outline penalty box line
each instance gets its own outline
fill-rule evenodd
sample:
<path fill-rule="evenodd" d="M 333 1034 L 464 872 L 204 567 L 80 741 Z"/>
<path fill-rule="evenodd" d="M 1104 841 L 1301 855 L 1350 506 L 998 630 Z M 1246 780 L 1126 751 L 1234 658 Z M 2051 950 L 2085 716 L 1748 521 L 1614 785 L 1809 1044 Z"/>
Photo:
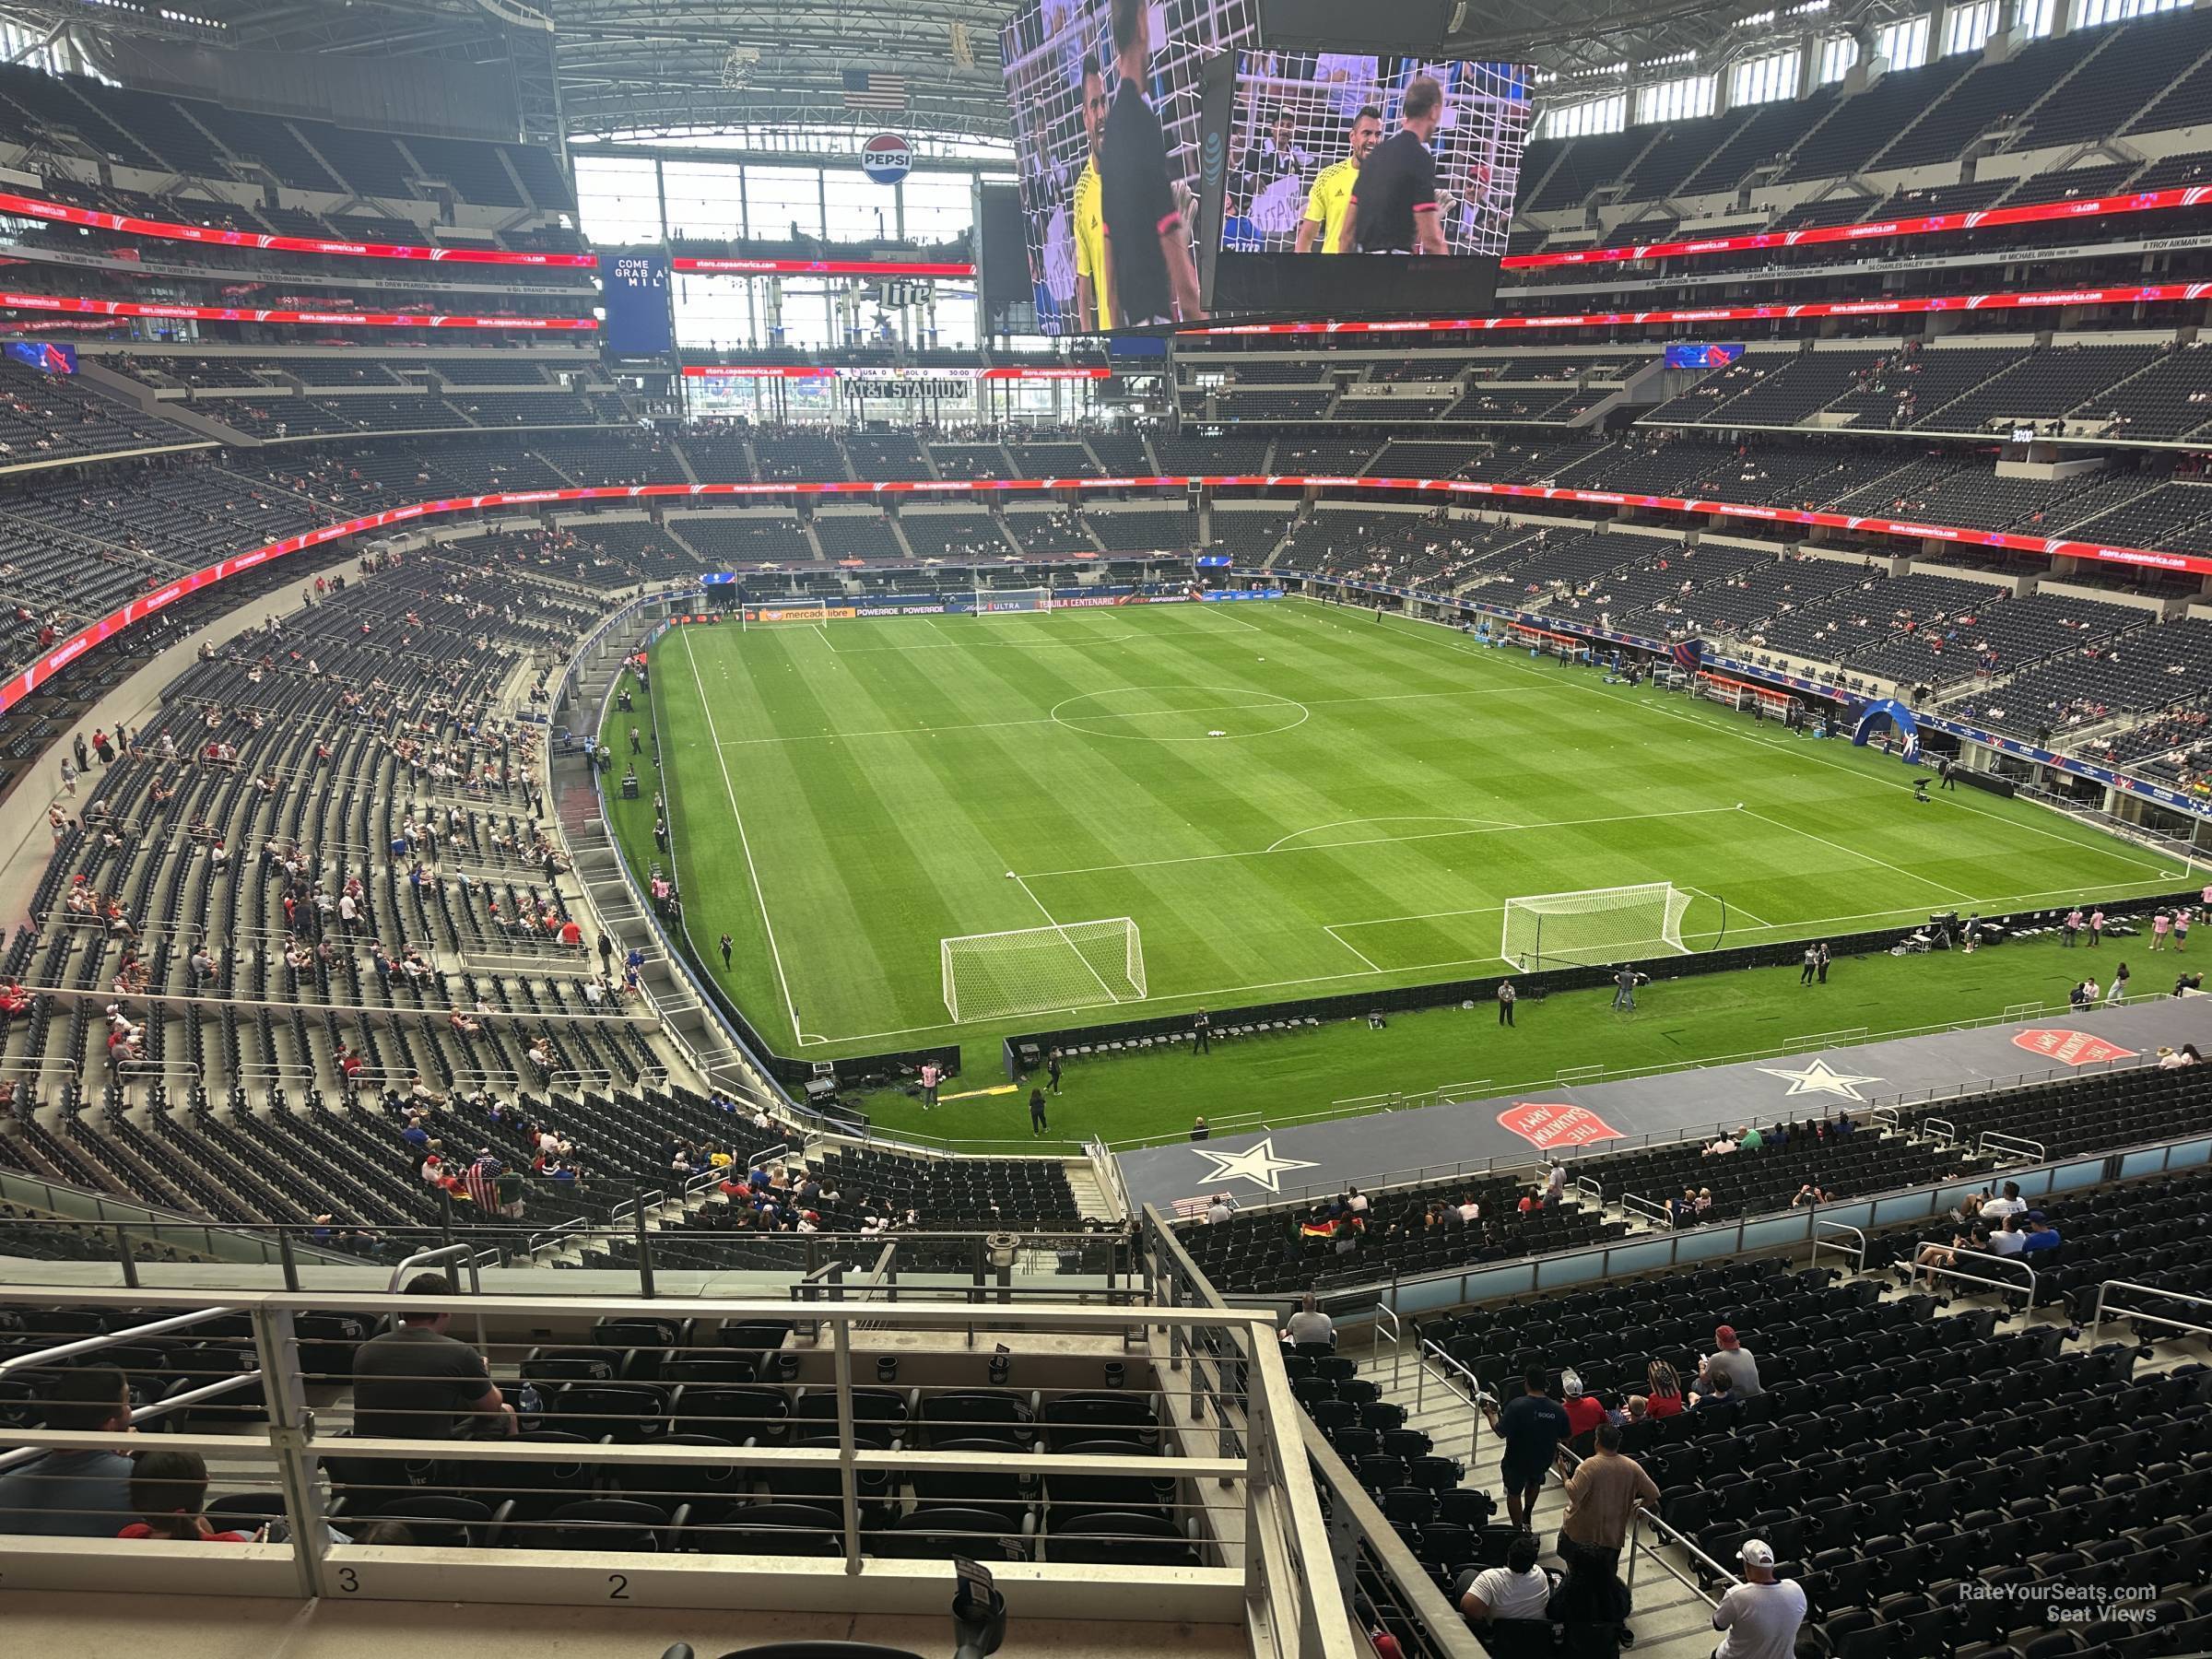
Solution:
<path fill-rule="evenodd" d="M 1225 998 L 1264 992 L 1292 990 L 1300 987 L 1340 983 L 1369 977 L 1368 970 L 1161 993 L 1124 1006 L 1195 1003 L 1219 1006 Z M 1767 924 L 1771 928 L 1802 929 L 1808 935 L 1849 922 L 1896 920 L 1908 927 L 1916 912 L 1907 908 Z M 954 1021 L 942 1022 L 811 1039 L 817 1042 L 853 1043 L 964 1029 Z M 2078 888 L 2040 893 L 1994 895 L 1976 901 L 1986 909 L 2031 908 L 2041 900 L 2080 897 Z M 1499 961 L 1503 959 L 1491 954 L 1373 971 L 1390 974 L 1422 974 L 1443 969 Z M 1057 1013 L 1079 1013 L 1100 1005 L 1090 1003 L 1036 1010 L 1029 1018 Z M 1349 927 L 1360 924 L 1334 924 L 1324 927 Z M 1685 937 L 1704 937 L 1703 934 L 1689 934 Z M 2152 887 L 2153 883 L 2122 884 Z"/>

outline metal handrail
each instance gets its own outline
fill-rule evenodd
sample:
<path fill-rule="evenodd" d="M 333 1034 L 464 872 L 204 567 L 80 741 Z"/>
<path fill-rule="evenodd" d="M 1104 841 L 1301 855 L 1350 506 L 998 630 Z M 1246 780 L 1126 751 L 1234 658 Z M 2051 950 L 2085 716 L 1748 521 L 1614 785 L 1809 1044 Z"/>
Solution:
<path fill-rule="evenodd" d="M 1812 1226 L 1818 1230 L 1824 1227 L 1841 1232 L 1848 1232 L 1858 1240 L 1855 1254 L 1857 1271 L 1864 1272 L 1867 1245 L 1866 1234 L 1857 1227 L 1830 1220 L 1816 1214 L 1812 1218 Z M 1820 1237 L 1816 1230 L 1812 1242 L 1809 1260 L 1813 1265 L 1818 1265 L 1818 1251 L 1824 1247 L 1841 1250 L 1850 1250 L 1844 1243 Z"/>
<path fill-rule="evenodd" d="M 1923 1252 L 1930 1247 L 1954 1253 L 1966 1248 L 1944 1240 L 1924 1239 L 1914 1250 L 1911 1271 L 1913 1276 L 1924 1273 L 1983 1286 L 2007 1295 L 2019 1294 L 2023 1286 L 1969 1273 L 1955 1266 L 1940 1266 L 1919 1260 Z M 2033 1307 L 2038 1280 L 2036 1271 L 2020 1256 L 2001 1256 L 1990 1254 L 1986 1257 L 1992 1265 L 2017 1265 L 2027 1277 L 2026 1288 L 2029 1307 Z"/>
<path fill-rule="evenodd" d="M 1920 1121 L 1920 1127 L 1924 1133 L 1934 1132 L 1940 1143 L 1947 1146 L 1957 1144 L 1958 1136 L 1955 1124 L 1948 1120 L 1932 1117 L 1923 1117 Z"/>
<path fill-rule="evenodd" d="M 1423 1339 L 1420 1346 L 1421 1369 L 1417 1383 L 1416 1412 L 1421 1410 L 1425 1397 L 1425 1385 L 1428 1374 L 1428 1358 L 1431 1355 L 1449 1371 L 1455 1371 L 1467 1380 L 1467 1392 L 1464 1394 L 1454 1386 L 1449 1374 L 1439 1380 L 1455 1397 L 1463 1399 L 1469 1408 L 1469 1467 L 1477 1461 L 1479 1445 L 1479 1427 L 1483 1419 L 1480 1406 L 1481 1385 L 1471 1369 L 1447 1353 L 1432 1340 Z"/>
<path fill-rule="evenodd" d="M 1745 1582 L 1734 1571 L 1721 1564 L 1704 1551 L 1693 1541 L 1649 1509 L 1640 1508 L 1631 1512 L 1631 1528 L 1639 1522 L 1648 1524 L 1667 1540 L 1704 1565 L 1715 1578 L 1734 1588 Z M 1658 1565 L 1712 1606 L 1717 1606 L 1719 1599 L 1712 1594 L 1700 1584 L 1684 1577 L 1674 1570 L 1654 1547 L 1649 1550 Z"/>
<path fill-rule="evenodd" d="M 2093 1347 L 2097 1344 L 2101 1325 L 2107 1315 L 2107 1297 L 2114 1289 L 2139 1291 L 2169 1300 L 2212 1310 L 2212 1299 L 2169 1290 L 2134 1281 L 2107 1280 L 2100 1283 L 2092 1318 L 2087 1327 L 2087 1339 Z M 2156 1315 L 2120 1309 L 2112 1311 L 2119 1316 L 2143 1323 L 2157 1324 L 2174 1331 L 2212 1337 L 2212 1325 L 2197 1325 Z"/>
<path fill-rule="evenodd" d="M 232 1307 L 215 1307 L 157 1320 L 123 1330 L 84 1337 L 71 1342 L 0 1360 L 0 1378 L 23 1370 L 47 1368 L 59 1361 L 193 1326 L 236 1312 Z"/>
<path fill-rule="evenodd" d="M 2041 1162 L 2046 1157 L 2045 1144 L 2041 1142 L 1985 1131 L 1980 1137 L 1977 1147 L 1978 1153 L 1986 1153 L 1994 1146 L 1998 1151 L 2013 1151 L 2031 1161 Z"/>
<path fill-rule="evenodd" d="M 1402 1350 L 1402 1328 L 1395 1312 L 1379 1300 L 1371 1312 L 1371 1363 L 1379 1363 L 1379 1349 L 1384 1335 L 1384 1324 L 1388 1324 L 1388 1339 L 1394 1347 L 1391 1372 L 1393 1388 L 1396 1387 L 1399 1372 L 1399 1360 Z"/>
<path fill-rule="evenodd" d="M 1646 1198 L 1639 1194 L 1623 1193 L 1618 1200 L 1624 1211 L 1631 1210 L 1660 1227 L 1671 1229 L 1675 1224 L 1671 1208 L 1654 1200 Z"/>

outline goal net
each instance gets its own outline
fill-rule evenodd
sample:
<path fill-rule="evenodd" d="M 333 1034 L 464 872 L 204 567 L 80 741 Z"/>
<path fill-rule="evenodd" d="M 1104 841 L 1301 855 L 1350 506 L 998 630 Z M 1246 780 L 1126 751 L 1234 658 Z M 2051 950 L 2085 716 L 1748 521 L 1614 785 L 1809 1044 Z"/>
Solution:
<path fill-rule="evenodd" d="M 1001 589 L 975 589 L 972 597 L 973 613 L 980 616 L 1048 611 L 1052 607 L 1051 590 L 1047 588 Z"/>
<path fill-rule="evenodd" d="M 769 600 L 745 606 L 741 621 L 745 628 L 818 624 L 828 620 L 830 613 L 826 600 L 814 596 L 793 596 Z"/>
<path fill-rule="evenodd" d="M 944 1002 L 955 1022 L 998 1019 L 1029 1013 L 1144 1000 L 1147 994 L 1139 929 L 1131 919 L 1126 917 L 1061 924 L 1031 929 L 944 938 L 940 947 Z"/>
<path fill-rule="evenodd" d="M 1691 896 L 1664 882 L 1509 898 L 1506 900 L 1500 957 L 1525 972 L 1550 966 L 1615 962 L 1667 949 L 1687 953 L 1679 924 Z"/>

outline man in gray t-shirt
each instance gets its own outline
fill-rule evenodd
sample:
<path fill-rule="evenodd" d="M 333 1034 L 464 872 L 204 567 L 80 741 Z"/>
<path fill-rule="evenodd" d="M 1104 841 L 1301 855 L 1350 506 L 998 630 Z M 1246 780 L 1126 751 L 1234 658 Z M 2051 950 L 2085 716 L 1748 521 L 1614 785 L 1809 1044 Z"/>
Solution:
<path fill-rule="evenodd" d="M 361 1345 L 355 1355 L 354 1428 L 357 1437 L 431 1440 L 461 1439 L 479 1421 L 488 1431 L 513 1433 L 516 1419 L 475 1349 L 445 1334 L 451 1316 L 443 1313 L 403 1316 L 396 1328 Z M 454 1288 L 442 1274 L 422 1273 L 408 1280 L 405 1295 L 452 1297 Z"/>
<path fill-rule="evenodd" d="M 1716 1351 L 1701 1364 L 1700 1382 L 1693 1386 L 1697 1392 L 1724 1377 L 1734 1397 L 1740 1399 L 1753 1397 L 1763 1392 L 1754 1354 L 1741 1346 L 1734 1327 L 1723 1324 L 1715 1329 Z"/>
<path fill-rule="evenodd" d="M 112 1537 L 137 1518 L 127 1493 L 133 1460 L 109 1449 L 48 1451 L 0 1474 L 0 1534 L 53 1536 Z M 90 1366 L 61 1371 L 44 1410 L 43 1427 L 63 1431 L 113 1433 L 119 1441 L 130 1434 L 132 1413 L 124 1374 L 112 1367 Z"/>

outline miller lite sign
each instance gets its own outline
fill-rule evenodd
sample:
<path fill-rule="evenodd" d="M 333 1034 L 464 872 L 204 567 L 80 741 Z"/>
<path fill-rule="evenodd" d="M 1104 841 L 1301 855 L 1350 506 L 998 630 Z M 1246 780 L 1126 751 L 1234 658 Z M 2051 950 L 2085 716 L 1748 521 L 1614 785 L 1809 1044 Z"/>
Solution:
<path fill-rule="evenodd" d="M 865 140 L 859 152 L 862 169 L 873 182 L 886 185 L 894 185 L 903 179 L 911 170 L 912 156 L 912 146 L 904 137 L 890 133 L 879 133 Z"/>

